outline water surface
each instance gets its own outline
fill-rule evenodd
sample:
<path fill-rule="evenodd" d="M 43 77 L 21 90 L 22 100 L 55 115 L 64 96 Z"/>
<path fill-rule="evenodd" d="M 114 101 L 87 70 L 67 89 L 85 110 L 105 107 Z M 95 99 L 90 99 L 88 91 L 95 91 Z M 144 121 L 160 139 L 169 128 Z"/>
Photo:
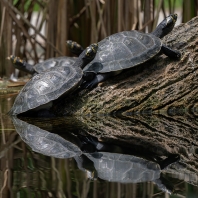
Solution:
<path fill-rule="evenodd" d="M 109 140 L 106 143 L 110 145 L 111 154 L 108 150 L 101 159 L 101 155 L 86 154 L 80 153 L 82 149 L 79 143 L 79 134 L 84 136 L 87 132 L 96 131 L 101 132 L 101 128 L 104 129 L 104 133 L 109 133 L 111 129 L 107 124 L 111 122 L 111 119 L 104 118 L 105 122 L 101 122 L 102 118 L 98 119 L 99 124 L 82 122 L 78 119 L 74 120 L 69 118 L 49 119 L 33 119 L 25 118 L 22 122 L 26 123 L 25 127 L 17 129 L 23 133 L 30 134 L 27 129 L 29 127 L 36 132 L 41 130 L 43 134 L 58 134 L 56 141 L 65 141 L 70 142 L 75 145 L 74 158 L 61 155 L 54 152 L 51 156 L 43 155 L 41 150 L 32 151 L 32 143 L 26 144 L 21 138 L 27 140 L 17 133 L 11 120 L 6 114 L 11 107 L 14 100 L 15 95 L 4 95 L 0 96 L 0 118 L 1 123 L 0 127 L 1 147 L 0 154 L 1 158 L 0 185 L 0 189 L 1 197 L 67 197 L 71 198 L 76 197 L 89 197 L 93 198 L 102 197 L 114 198 L 143 197 L 198 197 L 198 191 L 197 169 L 196 162 L 188 167 L 182 153 L 178 151 L 178 155 L 181 155 L 181 160 L 170 165 L 165 170 L 160 170 L 159 165 L 153 162 L 157 155 L 162 155 L 168 158 L 168 153 L 165 148 L 159 148 L 159 150 L 151 149 L 146 150 L 144 146 L 140 145 L 127 145 L 128 150 L 117 141 Z M 116 160 L 118 155 L 123 157 L 119 162 L 127 161 L 120 166 Z M 109 173 L 112 168 L 115 169 L 111 178 L 106 171 L 109 167 Z M 78 158 L 82 154 L 84 157 L 79 158 L 84 160 L 80 168 Z M 134 174 L 134 176 L 123 177 L 123 175 L 128 169 L 128 174 Z M 132 163 L 131 167 L 138 171 L 129 170 L 127 163 Z M 171 196 L 167 191 L 167 189 L 173 189 Z M 128 120 L 123 127 L 130 128 L 131 124 L 127 126 Z M 44 144 L 35 146 L 40 149 Z M 193 148 L 188 148 L 192 150 L 192 155 L 195 154 Z M 192 131 L 197 128 L 193 125 Z M 104 175 L 98 171 L 103 170 Z M 139 182 L 141 177 L 144 182 Z M 171 130 L 167 123 L 166 127 Z M 137 163 L 132 162 L 133 158 Z M 160 189 L 160 182 L 164 183 L 162 184 Z M 168 188 L 165 190 L 162 186 Z M 90 149 L 89 145 L 86 150 Z M 120 128 L 116 130 L 124 130 Z"/>

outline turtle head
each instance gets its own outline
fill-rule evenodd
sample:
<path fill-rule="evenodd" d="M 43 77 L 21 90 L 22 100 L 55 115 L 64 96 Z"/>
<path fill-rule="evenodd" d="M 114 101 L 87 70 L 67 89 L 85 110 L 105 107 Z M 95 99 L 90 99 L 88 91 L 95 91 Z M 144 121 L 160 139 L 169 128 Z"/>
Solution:
<path fill-rule="evenodd" d="M 94 43 L 92 44 L 85 49 L 85 59 L 92 60 L 93 60 L 97 52 L 98 48 L 98 44 L 96 43 Z"/>
<path fill-rule="evenodd" d="M 83 68 L 94 59 L 98 49 L 98 45 L 99 44 L 96 43 L 92 44 L 85 49 L 80 55 L 77 62 L 73 64 L 78 64 L 78 65 L 80 64 L 80 67 Z M 79 62 L 80 60 L 80 63 Z"/>
<path fill-rule="evenodd" d="M 14 56 L 16 55 L 11 55 L 8 57 L 6 58 L 11 61 L 15 68 L 20 69 L 18 70 L 22 70 L 24 66 L 23 63 L 25 62 L 19 57 Z"/>
<path fill-rule="evenodd" d="M 73 54 L 77 55 L 78 56 L 82 53 L 83 49 L 83 47 L 79 44 L 76 42 L 71 40 L 67 40 L 66 42 L 67 46 Z"/>
<path fill-rule="evenodd" d="M 163 20 L 152 33 L 153 34 L 158 37 L 161 38 L 162 38 L 166 35 L 171 32 L 174 27 L 177 20 L 177 14 L 171 14 Z"/>
<path fill-rule="evenodd" d="M 13 64 L 13 65 L 15 68 L 28 73 L 30 74 L 34 74 L 35 72 L 35 71 L 32 65 L 29 64 L 25 61 L 21 59 L 21 58 L 14 55 L 10 55 L 10 56 L 6 58 L 11 61 Z"/>
<path fill-rule="evenodd" d="M 170 29 L 170 32 L 172 30 L 175 25 L 175 24 L 177 20 L 177 14 L 173 14 L 169 15 L 169 16 L 165 18 L 166 22 L 166 24 L 163 29 L 167 29 L 166 28 Z"/>

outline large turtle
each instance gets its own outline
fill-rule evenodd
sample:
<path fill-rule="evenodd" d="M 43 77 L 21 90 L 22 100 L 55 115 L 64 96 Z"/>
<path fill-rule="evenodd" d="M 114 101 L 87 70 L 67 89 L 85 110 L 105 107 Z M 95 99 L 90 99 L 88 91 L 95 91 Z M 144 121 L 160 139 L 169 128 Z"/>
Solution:
<path fill-rule="evenodd" d="M 40 63 L 35 64 L 37 65 L 32 65 L 21 59 L 21 58 L 14 55 L 10 55 L 7 59 L 11 60 L 15 68 L 33 75 L 46 71 L 53 67 L 59 67 L 63 65 L 72 65 L 78 59 L 75 57 L 70 57 L 66 56 L 53 58 L 48 59 Z M 79 44 L 73 41 L 69 40 L 67 41 L 67 45 L 71 52 L 79 56 L 82 53 L 83 49 Z"/>
<path fill-rule="evenodd" d="M 84 50 L 73 65 L 63 65 L 60 67 L 54 67 L 45 72 L 40 73 L 32 77 L 32 79 L 28 82 L 26 84 L 20 92 L 16 98 L 12 108 L 9 113 L 11 115 L 15 115 L 23 113 L 28 111 L 32 109 L 37 111 L 43 109 L 50 109 L 54 100 L 62 96 L 71 92 L 81 84 L 83 78 L 85 79 L 90 77 L 90 75 L 83 74 L 82 68 L 94 58 L 97 50 L 97 44 L 92 44 Z"/>
<path fill-rule="evenodd" d="M 96 74 L 95 78 L 91 81 L 88 82 L 83 85 L 83 88 L 90 88 L 96 87 L 98 83 L 103 81 L 107 79 L 113 75 L 120 73 L 123 69 L 127 69 L 138 65 L 145 62 L 153 57 L 160 52 L 162 52 L 171 58 L 176 59 L 180 58 L 181 56 L 180 52 L 176 50 L 171 49 L 164 45 L 160 39 L 170 32 L 173 28 L 177 19 L 177 14 L 172 14 L 165 18 L 157 27 L 152 33 L 148 34 L 143 33 L 136 31 L 125 31 L 118 33 L 112 35 L 104 39 L 98 43 L 98 50 L 96 55 L 94 59 L 88 64 L 86 66 L 82 71 L 88 71 L 92 72 Z"/>

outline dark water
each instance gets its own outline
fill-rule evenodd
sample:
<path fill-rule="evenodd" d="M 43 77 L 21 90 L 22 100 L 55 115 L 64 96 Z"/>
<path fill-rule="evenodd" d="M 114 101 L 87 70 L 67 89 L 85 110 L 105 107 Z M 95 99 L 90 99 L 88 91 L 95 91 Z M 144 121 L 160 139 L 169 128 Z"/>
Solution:
<path fill-rule="evenodd" d="M 156 148 L 155 143 L 150 143 L 146 146 L 140 144 L 130 145 L 120 144 L 120 141 L 109 140 L 106 142 L 88 135 L 87 131 L 89 132 L 93 131 L 97 134 L 101 133 L 101 124 L 105 133 L 110 133 L 113 123 L 110 118 L 102 122 L 102 118 L 99 119 L 97 124 L 84 122 L 79 119 L 62 118 L 56 119 L 30 119 L 26 118 L 20 119 L 14 118 L 13 122 L 6 114 L 12 105 L 14 97 L 3 95 L 0 99 L 0 126 L 1 148 L 0 152 L 1 160 L 0 183 L 0 197 L 6 198 L 15 197 L 67 197 L 71 198 L 75 197 L 84 198 L 88 197 L 93 198 L 102 197 L 111 198 L 154 197 L 198 197 L 198 172 L 196 158 L 192 158 L 194 161 L 189 165 L 191 150 L 193 156 L 197 153 L 190 146 L 188 155 L 183 154 L 179 149 L 175 156 L 171 156 L 165 148 Z M 124 122 L 125 126 L 121 125 L 118 130 L 127 127 L 123 130 L 132 130 L 132 120 Z M 168 132 L 172 127 L 163 124 Z M 193 124 L 192 131 L 196 134 L 196 128 Z M 175 162 L 177 154 L 180 158 L 180 161 Z M 190 156 L 188 160 L 186 156 Z M 194 149 L 194 142 L 192 146 Z M 101 152 L 94 152 L 99 150 Z"/>

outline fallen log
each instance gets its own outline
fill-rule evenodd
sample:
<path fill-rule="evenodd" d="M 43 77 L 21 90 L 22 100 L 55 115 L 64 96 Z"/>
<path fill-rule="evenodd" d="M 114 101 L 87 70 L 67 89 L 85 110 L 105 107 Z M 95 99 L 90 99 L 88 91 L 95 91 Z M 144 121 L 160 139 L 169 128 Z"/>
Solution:
<path fill-rule="evenodd" d="M 120 114 L 125 115 L 149 112 L 153 114 L 165 112 L 169 114 L 181 113 L 190 112 L 198 116 L 198 104 L 197 100 L 198 96 L 198 55 L 197 57 L 198 49 L 198 17 L 196 17 L 184 24 L 182 24 L 174 28 L 172 32 L 166 36 L 163 40 L 164 43 L 171 48 L 180 50 L 182 54 L 180 61 L 174 61 L 164 55 L 158 55 L 151 60 L 141 65 L 125 71 L 122 73 L 105 82 L 98 85 L 98 87 L 93 90 L 65 99 L 64 103 L 57 104 L 54 109 L 58 115 L 64 115 L 69 114 L 78 115 L 101 114 Z"/>
<path fill-rule="evenodd" d="M 178 153 L 181 157 L 181 163 L 184 163 L 183 171 L 190 174 L 189 179 L 190 177 L 197 186 L 198 182 L 198 165 L 197 160 L 198 144 L 197 142 L 198 138 L 197 134 L 198 130 L 198 17 L 194 18 L 185 24 L 182 24 L 174 28 L 172 32 L 165 37 L 163 41 L 167 46 L 181 51 L 183 57 L 178 61 L 174 61 L 164 55 L 158 55 L 146 63 L 126 71 L 101 84 L 94 90 L 74 96 L 69 97 L 62 102 L 54 106 L 54 111 L 59 115 L 73 115 L 79 119 L 83 124 L 75 133 L 87 133 L 97 137 L 104 141 L 110 142 L 131 147 L 150 151 L 158 155 L 167 155 L 171 153 Z M 72 122 L 72 126 L 77 126 L 78 124 Z"/>

